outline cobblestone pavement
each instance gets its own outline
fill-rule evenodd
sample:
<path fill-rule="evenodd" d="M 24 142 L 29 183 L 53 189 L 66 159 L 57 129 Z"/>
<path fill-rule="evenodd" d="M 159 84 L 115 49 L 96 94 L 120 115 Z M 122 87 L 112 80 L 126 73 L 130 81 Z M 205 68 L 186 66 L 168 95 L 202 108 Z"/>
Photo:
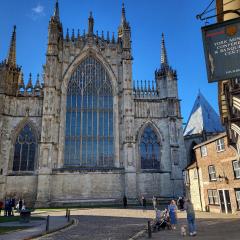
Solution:
<path fill-rule="evenodd" d="M 81 210 L 76 210 L 72 211 L 73 216 L 78 219 L 78 223 L 72 227 L 50 235 L 39 238 L 38 240 L 90 240 L 94 239 L 101 240 L 127 240 L 146 227 L 147 220 L 148 220 L 154 217 L 154 211 L 148 210 L 144 212 L 142 210 L 126 209 L 83 209 Z M 240 223 L 239 216 L 233 215 L 214 214 L 204 213 L 196 213 L 197 219 L 198 236 L 193 238 L 197 240 L 235 240 L 240 239 Z M 180 233 L 180 226 L 186 224 L 186 213 L 178 213 L 179 220 L 178 229 L 173 231 L 169 230 L 153 233 L 152 239 L 183 240 L 192 239 L 192 237 L 182 237 Z M 149 239 L 146 236 L 141 238 L 141 240 Z"/>
<path fill-rule="evenodd" d="M 142 210 L 124 209 L 85 209 L 79 210 L 71 211 L 72 217 L 78 219 L 77 225 L 71 227 L 71 228 L 63 230 L 57 233 L 44 236 L 37 240 L 86 240 L 92 239 L 103 240 L 119 240 L 128 239 L 146 227 L 147 221 L 150 218 L 154 216 L 154 212 L 149 210 L 144 212 Z"/>
<path fill-rule="evenodd" d="M 187 226 L 187 222 L 185 218 L 185 214 L 181 214 L 178 225 L 176 230 L 166 230 L 157 232 L 152 234 L 152 240 L 158 239 L 177 240 L 186 240 L 190 239 L 199 240 L 240 240 L 240 220 L 238 216 L 232 215 L 215 214 L 203 213 L 197 213 L 197 218 L 196 222 L 197 230 L 197 236 L 193 237 L 187 236 L 183 237 L 181 234 L 180 228 L 183 224 Z M 149 239 L 145 233 L 146 235 L 138 240 L 144 240 Z"/>

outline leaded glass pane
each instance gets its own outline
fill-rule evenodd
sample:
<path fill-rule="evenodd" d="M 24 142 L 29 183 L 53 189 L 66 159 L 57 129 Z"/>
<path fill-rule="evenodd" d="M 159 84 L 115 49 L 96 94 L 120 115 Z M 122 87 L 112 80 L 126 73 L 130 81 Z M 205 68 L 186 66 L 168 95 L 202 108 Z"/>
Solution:
<path fill-rule="evenodd" d="M 35 156 L 37 144 L 35 135 L 32 131 L 31 127 L 27 124 L 22 130 L 19 134 L 16 140 L 15 145 L 14 153 L 13 166 L 13 171 L 32 171 L 34 170 L 35 160 Z"/>
<path fill-rule="evenodd" d="M 144 169 L 159 169 L 160 167 L 160 146 L 157 135 L 156 134 L 150 126 L 147 126 L 144 131 L 142 135 L 140 144 L 141 164 L 141 168 Z"/>
<path fill-rule="evenodd" d="M 95 59 L 91 57 L 88 57 L 80 64 L 72 75 L 68 85 L 67 93 L 66 120 L 65 145 L 65 165 L 75 165 L 87 167 L 104 166 L 113 166 L 114 161 L 113 134 L 113 99 L 111 81 L 104 67 Z"/>

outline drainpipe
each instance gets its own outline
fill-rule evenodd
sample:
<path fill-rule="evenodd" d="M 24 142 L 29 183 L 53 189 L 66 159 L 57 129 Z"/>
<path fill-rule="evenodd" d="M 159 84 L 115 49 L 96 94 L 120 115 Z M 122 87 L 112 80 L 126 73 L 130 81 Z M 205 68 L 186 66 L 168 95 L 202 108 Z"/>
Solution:
<path fill-rule="evenodd" d="M 199 170 L 198 162 L 196 160 L 196 167 L 197 171 L 198 183 L 199 195 L 200 199 L 201 211 L 203 211 L 202 197 L 201 192 L 201 187 L 200 183 Z"/>

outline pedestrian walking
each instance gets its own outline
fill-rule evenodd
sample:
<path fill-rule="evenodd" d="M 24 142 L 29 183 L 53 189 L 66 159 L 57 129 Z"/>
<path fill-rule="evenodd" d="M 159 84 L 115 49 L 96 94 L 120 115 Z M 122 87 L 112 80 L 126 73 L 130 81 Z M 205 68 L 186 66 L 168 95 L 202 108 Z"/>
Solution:
<path fill-rule="evenodd" d="M 10 201 L 11 215 L 12 216 L 14 216 L 14 210 L 16 203 L 15 198 L 11 198 Z"/>
<path fill-rule="evenodd" d="M 176 229 L 177 219 L 177 208 L 176 204 L 174 200 L 171 200 L 169 207 L 168 205 L 168 210 L 170 219 L 170 223 L 172 227 L 172 229 Z"/>
<path fill-rule="evenodd" d="M 9 199 L 5 198 L 4 203 L 4 216 L 7 216 L 8 200 Z"/>
<path fill-rule="evenodd" d="M 143 210 L 146 210 L 146 200 L 144 196 L 142 196 L 142 204 Z"/>
<path fill-rule="evenodd" d="M 153 209 L 155 210 L 156 209 L 157 201 L 157 200 L 155 196 L 154 195 L 152 199 L 153 205 Z"/>
<path fill-rule="evenodd" d="M 127 208 L 127 198 L 125 194 L 123 197 L 123 204 L 124 208 Z"/>
<path fill-rule="evenodd" d="M 21 199 L 20 198 L 18 204 L 19 208 L 19 212 L 21 212 L 23 204 L 23 200 Z"/>
<path fill-rule="evenodd" d="M 3 201 L 0 201 L 0 215 L 1 217 L 1 212 L 3 209 L 4 205 Z"/>
<path fill-rule="evenodd" d="M 188 199 L 185 201 L 184 208 L 186 210 L 187 214 L 187 218 L 189 231 L 189 235 L 192 236 L 196 236 L 197 232 L 196 232 L 195 215 L 194 208 L 192 202 Z"/>

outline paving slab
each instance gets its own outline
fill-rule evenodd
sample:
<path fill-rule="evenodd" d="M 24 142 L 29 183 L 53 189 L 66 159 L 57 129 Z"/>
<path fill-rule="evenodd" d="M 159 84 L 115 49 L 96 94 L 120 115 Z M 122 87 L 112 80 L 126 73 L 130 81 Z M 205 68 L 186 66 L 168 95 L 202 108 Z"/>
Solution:
<path fill-rule="evenodd" d="M 16 226 L 29 227 L 29 228 L 23 230 L 19 230 L 6 234 L 0 235 L 0 240 L 19 240 L 30 239 L 34 237 L 35 236 L 43 234 L 46 232 L 46 220 L 42 220 L 44 221 L 32 221 L 29 223 L 10 222 L 6 223 L 1 223 L 0 226 L 8 226 L 8 227 L 12 226 Z M 66 217 L 64 216 L 50 216 L 49 221 L 49 231 L 51 232 L 55 230 L 60 229 L 69 224 Z"/>

